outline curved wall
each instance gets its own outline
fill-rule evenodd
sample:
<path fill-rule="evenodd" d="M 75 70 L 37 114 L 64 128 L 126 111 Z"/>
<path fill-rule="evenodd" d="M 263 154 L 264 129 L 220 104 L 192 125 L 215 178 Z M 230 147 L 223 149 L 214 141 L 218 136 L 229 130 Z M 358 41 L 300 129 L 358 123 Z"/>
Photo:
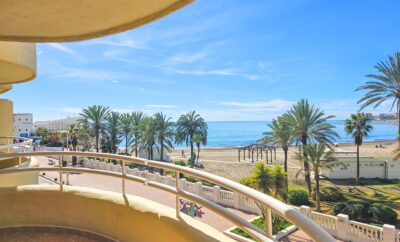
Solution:
<path fill-rule="evenodd" d="M 138 241 L 142 242 L 165 241 L 181 242 L 186 241 L 233 241 L 214 229 L 202 223 L 183 214 L 180 219 L 176 219 L 175 210 L 152 201 L 139 197 L 94 189 L 70 186 L 64 186 L 64 192 L 59 191 L 59 186 L 51 185 L 33 185 L 8 188 L 0 188 L 0 227 L 29 226 L 60 226 L 81 229 L 100 234 L 121 241 Z"/>
<path fill-rule="evenodd" d="M 39 172 L 36 171 L 32 172 L 26 172 L 20 173 L 6 174 L 0 175 L 0 187 L 13 187 L 23 185 L 29 185 L 38 184 L 38 173 Z M 0 169 L 3 169 L 16 166 L 19 167 L 23 168 L 30 167 L 36 167 L 40 166 L 38 160 L 34 157 L 32 157 L 30 161 L 28 158 L 22 158 L 22 163 L 23 164 L 19 165 L 19 160 L 18 158 L 14 158 L 2 160 L 0 160 Z"/>

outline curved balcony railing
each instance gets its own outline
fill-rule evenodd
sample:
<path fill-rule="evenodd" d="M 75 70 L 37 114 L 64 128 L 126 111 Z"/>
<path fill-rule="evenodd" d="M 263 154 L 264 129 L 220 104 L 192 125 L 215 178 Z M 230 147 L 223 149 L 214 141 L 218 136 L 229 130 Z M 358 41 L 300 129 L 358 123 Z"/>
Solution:
<path fill-rule="evenodd" d="M 22 152 L 31 151 L 33 140 L 28 138 L 21 137 L 5 136 L 1 136 L 0 139 L 0 152 L 4 152 L 6 151 L 7 153 L 14 152 Z"/>
<path fill-rule="evenodd" d="M 63 172 L 77 172 L 95 174 L 109 176 L 122 179 L 122 190 L 125 194 L 125 180 L 140 182 L 145 185 L 159 189 L 176 195 L 176 211 L 178 218 L 180 215 L 180 209 L 179 198 L 184 198 L 190 200 L 203 206 L 218 214 L 236 225 L 245 231 L 258 241 L 274 241 L 272 235 L 272 226 L 271 213 L 273 212 L 291 222 L 303 231 L 315 241 L 331 242 L 335 241 L 331 235 L 309 218 L 290 206 L 265 194 L 225 178 L 202 171 L 163 162 L 149 160 L 133 157 L 103 153 L 81 152 L 39 152 L 17 153 L 0 154 L 0 158 L 28 157 L 39 156 L 58 156 L 60 161 L 65 157 L 69 156 L 110 159 L 121 161 L 122 169 L 122 173 L 108 171 L 71 167 L 62 167 L 62 162 L 60 162 L 58 167 L 11 168 L 0 170 L 0 175 L 20 172 L 43 171 L 54 171 L 59 173 L 60 185 L 60 190 L 63 190 Z M 176 173 L 176 178 L 183 174 L 199 178 L 221 186 L 254 200 L 265 209 L 266 219 L 266 232 L 261 230 L 243 218 L 231 212 L 225 208 L 204 198 L 189 192 L 183 190 L 180 186 L 179 179 L 175 179 L 176 183 L 173 187 L 141 177 L 134 176 L 127 174 L 125 165 L 130 163 L 138 164 L 173 171 Z"/>

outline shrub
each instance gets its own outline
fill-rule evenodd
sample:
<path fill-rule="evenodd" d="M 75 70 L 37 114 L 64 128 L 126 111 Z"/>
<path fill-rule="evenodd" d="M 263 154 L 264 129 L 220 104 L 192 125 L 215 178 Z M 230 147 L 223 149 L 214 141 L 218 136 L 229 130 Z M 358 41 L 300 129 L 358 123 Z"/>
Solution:
<path fill-rule="evenodd" d="M 273 230 L 273 234 L 276 234 L 282 230 L 292 225 L 291 223 L 281 217 L 273 215 L 273 226 L 272 224 Z M 264 224 L 264 220 L 262 216 L 261 217 L 254 220 L 251 223 L 257 227 L 263 230 L 265 230 Z M 239 228 L 235 228 L 235 229 L 230 232 L 232 232 L 246 238 L 251 238 L 251 236 L 244 231 Z"/>
<path fill-rule="evenodd" d="M 68 165 L 68 162 L 65 160 L 62 161 L 62 166 L 65 167 Z"/>
<path fill-rule="evenodd" d="M 348 215 L 350 219 L 362 222 L 368 223 L 383 224 L 387 223 L 388 224 L 395 224 L 397 221 L 397 216 L 396 212 L 392 209 L 386 206 L 380 204 L 376 204 L 357 202 L 341 202 L 333 205 L 333 210 L 336 215 L 340 213 Z"/>
<path fill-rule="evenodd" d="M 376 222 L 384 224 L 393 224 L 397 223 L 397 215 L 395 211 L 389 207 L 387 206 L 383 206 L 379 204 L 380 205 L 374 205 L 370 207 L 370 210 L 372 214 L 372 218 L 374 221 L 372 222 Z"/>
<path fill-rule="evenodd" d="M 239 180 L 240 184 L 250 187 L 252 186 L 253 182 L 253 180 L 249 177 L 245 177 Z"/>
<path fill-rule="evenodd" d="M 179 161 L 175 161 L 174 164 L 177 165 L 182 166 L 186 166 L 186 162 L 182 160 L 177 160 Z"/>
<path fill-rule="evenodd" d="M 290 190 L 288 193 L 288 201 L 293 205 L 299 206 L 304 205 L 308 205 L 310 204 L 308 194 L 306 191 L 299 189 L 293 189 L 295 190 Z"/>

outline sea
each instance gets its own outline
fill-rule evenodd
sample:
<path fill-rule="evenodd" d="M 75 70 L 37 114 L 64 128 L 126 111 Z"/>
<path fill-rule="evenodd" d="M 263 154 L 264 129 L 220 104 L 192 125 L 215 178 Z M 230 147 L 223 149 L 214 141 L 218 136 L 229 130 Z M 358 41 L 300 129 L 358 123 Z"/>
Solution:
<path fill-rule="evenodd" d="M 208 122 L 208 136 L 207 147 L 233 147 L 242 146 L 254 143 L 262 137 L 262 133 L 270 130 L 268 125 L 272 121 L 218 121 L 214 122 Z M 366 141 L 380 141 L 395 140 L 397 136 L 397 122 L 389 121 L 373 121 L 371 124 L 373 129 L 368 136 L 363 139 Z M 329 122 L 335 126 L 335 131 L 339 134 L 339 138 L 335 141 L 336 143 L 353 142 L 352 137 L 347 135 L 344 130 L 344 120 L 333 120 Z"/>
<path fill-rule="evenodd" d="M 270 130 L 268 124 L 272 121 L 214 121 L 210 122 L 207 122 L 208 126 L 208 138 L 206 147 L 212 148 L 215 147 L 238 147 L 256 143 L 261 138 L 263 133 Z M 373 129 L 368 136 L 364 138 L 364 141 L 387 141 L 396 139 L 397 129 L 397 122 L 389 121 L 372 121 L 371 124 Z M 335 131 L 341 136 L 334 142 L 336 143 L 353 142 L 352 137 L 345 134 L 344 127 L 344 120 L 333 120 L 329 122 L 335 126 Z M 175 148 L 180 148 L 185 146 L 185 144 L 176 145 Z M 122 147 L 124 144 L 120 144 Z"/>

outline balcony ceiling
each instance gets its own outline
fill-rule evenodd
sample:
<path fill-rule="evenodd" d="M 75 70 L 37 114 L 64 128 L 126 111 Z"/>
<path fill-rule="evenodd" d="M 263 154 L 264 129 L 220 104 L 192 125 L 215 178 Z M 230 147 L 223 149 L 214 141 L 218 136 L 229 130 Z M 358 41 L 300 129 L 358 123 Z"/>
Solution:
<path fill-rule="evenodd" d="M 12 88 L 10 84 L 28 81 L 36 77 L 36 48 L 35 44 L 30 43 L 10 42 L 0 42 L 0 94 Z"/>
<path fill-rule="evenodd" d="M 0 19 L 0 40 L 5 41 L 38 42 L 56 42 L 77 41 L 99 37 L 124 31 L 141 26 L 148 23 L 163 17 L 185 6 L 194 0 L 95 0 L 60 0 L 56 1 L 52 0 L 28 0 L 24 1 L 6 0 L 1 0 L 0 5 L 1 12 Z"/>

